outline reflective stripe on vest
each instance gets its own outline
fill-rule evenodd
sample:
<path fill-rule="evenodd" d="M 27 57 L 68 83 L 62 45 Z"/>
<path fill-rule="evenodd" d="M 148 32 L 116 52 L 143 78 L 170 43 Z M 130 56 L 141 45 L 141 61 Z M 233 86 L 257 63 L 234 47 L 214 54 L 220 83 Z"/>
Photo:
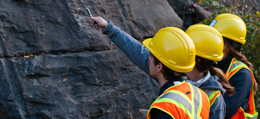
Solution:
<path fill-rule="evenodd" d="M 210 108 L 214 103 L 215 101 L 221 94 L 222 93 L 218 90 L 212 90 L 208 91 L 205 91 L 208 96 L 210 104 Z"/>
<path fill-rule="evenodd" d="M 250 80 L 252 80 L 252 84 L 249 100 L 248 107 L 245 113 L 244 110 L 240 107 L 238 111 L 237 111 L 235 115 L 233 115 L 232 119 L 239 119 L 244 118 L 244 117 L 248 119 L 252 119 L 257 118 L 258 114 L 258 112 L 256 112 L 255 107 L 253 91 L 254 83 L 254 76 L 252 72 L 247 66 L 247 65 L 242 62 L 237 60 L 234 58 L 233 58 L 228 69 L 225 74 L 228 80 L 236 73 L 241 69 L 244 68 L 248 69 L 250 71 L 252 79 Z M 241 115 L 245 115 L 243 116 L 241 118 Z"/>
<path fill-rule="evenodd" d="M 155 108 L 160 110 L 166 113 L 172 117 L 174 119 L 184 119 L 182 118 L 189 119 L 200 119 L 200 118 L 204 119 L 208 118 L 209 114 L 209 102 L 207 97 L 205 93 L 196 87 L 186 82 L 182 82 L 182 83 L 173 86 L 164 91 L 164 93 L 157 98 L 153 103 L 150 108 L 147 114 L 147 119 L 150 119 L 151 114 L 150 113 L 151 109 Z M 200 116 L 203 115 L 203 117 Z"/>

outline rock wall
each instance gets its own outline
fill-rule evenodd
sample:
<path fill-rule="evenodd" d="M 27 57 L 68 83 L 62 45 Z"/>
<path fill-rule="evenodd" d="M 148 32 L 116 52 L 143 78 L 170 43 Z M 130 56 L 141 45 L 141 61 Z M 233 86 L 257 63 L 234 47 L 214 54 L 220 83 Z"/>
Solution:
<path fill-rule="evenodd" d="M 94 29 L 86 12 L 84 7 L 88 7 L 92 12 L 93 16 L 101 16 L 107 19 L 111 19 L 113 23 L 140 41 L 148 37 L 152 37 L 161 27 L 171 26 L 182 27 L 182 21 L 171 7 L 167 0 L 5 0 L 0 1 L 0 68 L 0 119 L 120 119 L 145 119 L 138 111 L 139 108 L 148 108 L 158 94 L 159 84 L 136 66 L 99 30 Z"/>

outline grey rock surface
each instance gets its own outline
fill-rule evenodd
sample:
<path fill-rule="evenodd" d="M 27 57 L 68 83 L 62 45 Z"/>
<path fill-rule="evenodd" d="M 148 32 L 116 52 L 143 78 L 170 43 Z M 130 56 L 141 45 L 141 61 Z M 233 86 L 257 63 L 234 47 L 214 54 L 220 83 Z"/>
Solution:
<path fill-rule="evenodd" d="M 100 51 L 88 51 L 77 53 L 72 53 L 56 55 L 51 55 L 45 54 L 35 57 L 24 59 L 16 59 L 12 61 L 12 63 L 20 83 L 21 90 L 23 98 L 24 108 L 26 112 L 25 118 L 96 118 L 100 119 L 111 118 L 109 119 L 118 118 L 128 118 L 132 117 L 139 118 L 143 117 L 138 112 L 138 108 L 147 108 L 156 95 L 158 87 L 157 82 L 154 81 L 141 71 L 130 61 L 122 53 L 118 48 L 114 50 Z"/>
<path fill-rule="evenodd" d="M 204 14 L 207 13 L 194 4 L 195 3 L 199 1 L 195 0 L 167 0 L 172 8 L 175 10 L 178 15 L 183 21 L 183 25 L 182 23 L 181 27 L 184 31 L 185 30 L 191 25 L 198 23 L 203 19 L 204 21 L 205 16 L 209 16 Z"/>
<path fill-rule="evenodd" d="M 5 1 L 0 1 L 0 75 L 0 119 L 142 119 L 145 117 L 138 112 L 138 108 L 148 108 L 157 96 L 159 87 L 158 83 L 142 71 L 135 65 L 99 30 L 94 29 L 86 12 L 84 7 L 88 7 L 92 12 L 93 16 L 101 16 L 107 19 L 111 19 L 113 23 L 140 41 L 148 37 L 152 37 L 159 29 L 168 26 L 182 27 L 182 21 L 174 11 L 166 0 L 9 0 Z"/>
<path fill-rule="evenodd" d="M 204 9 L 204 8 L 197 4 L 192 4 L 192 5 L 194 9 L 194 13 L 195 12 L 199 21 L 202 21 L 208 18 L 210 18 L 212 13 Z"/>

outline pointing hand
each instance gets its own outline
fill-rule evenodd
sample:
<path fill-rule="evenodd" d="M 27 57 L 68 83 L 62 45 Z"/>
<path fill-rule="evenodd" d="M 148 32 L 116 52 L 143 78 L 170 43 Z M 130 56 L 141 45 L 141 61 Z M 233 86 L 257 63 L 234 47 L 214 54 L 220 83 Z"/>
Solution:
<path fill-rule="evenodd" d="M 94 27 L 98 29 L 98 28 L 105 29 L 107 27 L 108 23 L 107 21 L 100 17 L 91 17 L 91 23 L 92 23 Z M 95 21 L 97 24 L 96 26 L 94 23 Z"/>

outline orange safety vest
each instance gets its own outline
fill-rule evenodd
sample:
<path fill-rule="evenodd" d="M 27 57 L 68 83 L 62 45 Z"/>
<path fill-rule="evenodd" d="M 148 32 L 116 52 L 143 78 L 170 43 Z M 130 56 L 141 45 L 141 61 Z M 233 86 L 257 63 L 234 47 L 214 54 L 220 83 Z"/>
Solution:
<path fill-rule="evenodd" d="M 233 58 L 228 69 L 225 74 L 225 76 L 226 76 L 228 80 L 237 72 L 241 69 L 244 68 L 248 69 L 251 73 L 252 80 L 252 84 L 249 100 L 248 107 L 245 113 L 244 110 L 240 107 L 237 112 L 233 115 L 232 119 L 257 119 L 258 113 L 257 111 L 256 113 L 255 107 L 253 91 L 254 83 L 254 76 L 252 72 L 247 66 L 247 65 L 242 62 L 237 60 L 234 58 Z"/>
<path fill-rule="evenodd" d="M 184 81 L 184 82 L 178 84 L 168 88 L 154 101 L 149 110 L 147 114 L 147 119 L 151 119 L 151 114 L 150 112 L 152 108 L 158 109 L 168 114 L 174 119 L 208 119 L 209 117 L 209 109 L 210 111 L 209 101 L 207 95 L 200 89 Z"/>

